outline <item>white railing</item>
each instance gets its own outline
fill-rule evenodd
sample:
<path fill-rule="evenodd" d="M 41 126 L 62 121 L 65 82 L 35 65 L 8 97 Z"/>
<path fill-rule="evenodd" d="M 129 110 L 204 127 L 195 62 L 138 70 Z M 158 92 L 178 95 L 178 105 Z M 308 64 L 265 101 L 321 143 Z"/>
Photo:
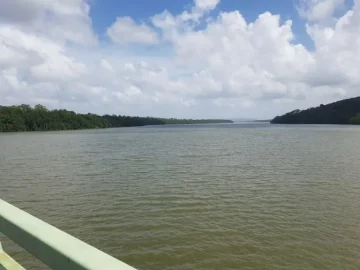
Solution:
<path fill-rule="evenodd" d="M 66 233 L 37 218 L 18 208 L 0 199 L 0 232 L 26 250 L 54 270 L 135 270 L 135 269 L 107 254 Z M 2 265 L 0 260 L 0 269 L 6 265 Z M 4 268 L 10 270 L 13 268 Z"/>

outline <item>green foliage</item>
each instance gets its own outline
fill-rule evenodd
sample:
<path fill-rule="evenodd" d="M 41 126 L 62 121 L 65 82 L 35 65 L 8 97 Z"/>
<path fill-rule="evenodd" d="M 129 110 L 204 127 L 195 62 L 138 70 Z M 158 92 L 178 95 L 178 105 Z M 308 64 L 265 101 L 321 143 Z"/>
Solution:
<path fill-rule="evenodd" d="M 306 110 L 295 110 L 284 115 L 275 117 L 271 122 L 275 124 L 354 124 L 359 123 L 359 117 L 357 116 L 360 112 L 360 97 L 357 97 L 340 101 L 326 105 L 321 104 L 319 107 L 314 108 L 310 108 Z"/>
<path fill-rule="evenodd" d="M 156 125 L 164 125 L 165 123 L 161 120 L 157 118 L 147 117 L 136 117 L 124 116 L 118 115 L 120 116 L 112 115 L 104 115 L 103 118 L 105 118 L 108 122 L 109 123 L 109 127 L 130 127 L 135 126 Z"/>
<path fill-rule="evenodd" d="M 360 125 L 360 113 L 358 114 L 354 117 L 350 119 L 350 123 L 353 125 Z"/>
<path fill-rule="evenodd" d="M 172 118 L 168 119 L 162 118 L 160 119 L 166 124 L 202 124 L 221 123 L 232 123 L 232 121 L 231 120 L 227 120 L 209 119 L 202 119 L 198 120 L 188 119 L 178 119 Z"/>
<path fill-rule="evenodd" d="M 157 125 L 180 124 L 194 124 L 217 123 L 233 123 L 229 120 L 211 120 L 213 119 L 205 120 L 180 119 L 171 118 L 169 119 L 164 118 L 142 117 L 117 116 L 115 115 L 104 115 L 103 117 L 108 120 L 110 127 L 127 127 L 136 126 Z"/>
<path fill-rule="evenodd" d="M 100 116 L 93 114 L 77 114 L 73 111 L 61 110 L 48 110 L 45 106 L 38 104 L 33 109 L 30 105 L 22 104 L 23 105 L 11 106 L 0 106 L 0 132 L 30 131 L 68 130 L 106 128 L 125 127 L 152 125 L 179 124 L 192 124 L 215 123 L 230 123 L 233 121 L 225 120 L 202 120 L 180 119 L 168 119 L 148 117 L 137 117 L 109 115 Z"/>
<path fill-rule="evenodd" d="M 30 105 L 24 105 L 7 107 L 3 106 L 0 107 L 0 132 L 25 131 L 40 131 L 61 130 L 80 129 L 103 128 L 108 127 L 108 122 L 103 118 L 99 116 L 91 114 L 77 114 L 73 112 L 65 110 L 57 110 L 49 111 L 44 105 L 36 105 L 33 109 Z"/>
<path fill-rule="evenodd" d="M 48 112 L 48 109 L 44 106 L 40 104 L 36 104 L 34 109 L 37 111 Z"/>

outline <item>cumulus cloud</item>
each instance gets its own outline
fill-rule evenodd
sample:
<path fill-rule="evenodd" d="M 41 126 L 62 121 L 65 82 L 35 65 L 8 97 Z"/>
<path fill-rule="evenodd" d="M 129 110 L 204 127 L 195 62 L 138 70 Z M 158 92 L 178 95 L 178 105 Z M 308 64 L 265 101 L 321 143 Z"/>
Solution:
<path fill-rule="evenodd" d="M 85 45 L 93 45 L 97 43 L 97 39 L 91 27 L 91 20 L 89 17 L 89 6 L 85 0 L 54 0 L 50 1 L 28 0 L 2 0 L 0 4 L 0 23 L 15 26 L 19 30 L 29 33 L 35 33 L 39 35 L 43 34 L 57 42 L 61 42 L 70 41 L 74 43 Z"/>
<path fill-rule="evenodd" d="M 107 34 L 111 39 L 114 42 L 120 45 L 125 45 L 133 43 L 154 44 L 158 43 L 157 35 L 155 31 L 144 23 L 140 24 L 136 24 L 132 18 L 128 17 L 118 17 L 113 25 L 107 29 Z"/>
<path fill-rule="evenodd" d="M 298 107 L 302 108 L 346 97 L 359 95 L 360 83 L 360 5 L 358 1 L 340 17 L 336 17 L 336 10 L 345 3 L 341 0 L 302 0 L 298 6 L 299 14 L 304 18 L 307 32 L 314 45 L 314 49 L 310 50 L 295 41 L 291 20 L 283 21 L 279 15 L 264 12 L 253 21 L 247 22 L 240 11 L 214 11 L 220 0 L 195 0 L 190 8 L 175 15 L 167 11 L 151 16 L 148 24 L 138 23 L 131 17 L 118 17 L 106 32 L 113 45 L 98 40 L 92 28 L 88 0 L 59 0 L 49 1 L 27 0 L 5 0 L 0 2 L 0 104 L 32 103 L 42 103 L 52 108 L 61 107 L 83 112 L 185 117 L 270 117 Z M 141 46 L 153 45 L 156 54 L 137 53 L 130 44 Z"/>
<path fill-rule="evenodd" d="M 344 87 L 344 91 L 348 90 L 355 86 L 358 87 L 360 83 L 359 69 L 360 59 L 360 42 L 359 38 L 360 32 L 360 5 L 358 0 L 351 9 L 346 14 L 339 18 L 330 26 L 326 26 L 316 23 L 307 25 L 307 32 L 313 40 L 316 46 L 316 51 L 314 54 L 315 61 L 307 75 L 308 83 L 313 86 L 321 85 L 322 86 L 330 86 L 335 85 Z"/>
<path fill-rule="evenodd" d="M 326 22 L 334 18 L 333 16 L 335 11 L 344 5 L 345 0 L 300 0 L 298 8 L 299 12 L 300 15 L 304 18 L 311 22 Z"/>
<path fill-rule="evenodd" d="M 195 7 L 199 8 L 200 9 L 207 10 L 211 10 L 213 9 L 219 4 L 220 0 L 195 0 Z"/>

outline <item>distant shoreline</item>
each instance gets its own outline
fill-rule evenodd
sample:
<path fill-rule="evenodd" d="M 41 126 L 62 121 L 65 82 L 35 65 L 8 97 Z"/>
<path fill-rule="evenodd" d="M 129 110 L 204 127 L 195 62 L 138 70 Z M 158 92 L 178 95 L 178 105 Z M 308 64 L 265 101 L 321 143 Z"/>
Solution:
<path fill-rule="evenodd" d="M 353 98 L 342 100 L 325 105 L 321 104 L 320 106 L 311 108 L 305 110 L 301 110 L 297 109 L 283 115 L 275 117 L 271 122 L 271 124 L 325 124 L 332 125 L 330 124 L 339 125 L 360 125 L 360 97 Z"/>
<path fill-rule="evenodd" d="M 254 120 L 253 122 L 265 123 L 269 123 L 273 120 Z"/>
<path fill-rule="evenodd" d="M 23 104 L 22 105 L 6 106 L 0 106 L 0 132 L 12 132 L 51 131 L 74 130 L 100 129 L 111 128 L 146 126 L 168 125 L 173 124 L 179 125 L 184 124 L 209 124 L 232 123 L 234 122 L 231 120 L 215 119 L 185 119 L 167 118 L 145 117 L 132 116 L 112 115 L 98 115 L 89 113 L 87 114 L 80 114 L 62 109 L 58 110 L 49 110 L 44 106 L 39 104 L 34 107 Z"/>

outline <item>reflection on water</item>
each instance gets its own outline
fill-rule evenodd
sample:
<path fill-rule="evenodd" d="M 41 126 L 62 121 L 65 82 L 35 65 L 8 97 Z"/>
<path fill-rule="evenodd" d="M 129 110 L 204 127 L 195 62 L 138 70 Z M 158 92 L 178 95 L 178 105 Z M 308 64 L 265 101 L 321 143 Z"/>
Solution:
<path fill-rule="evenodd" d="M 360 129 L 356 127 L 326 126 L 274 126 L 266 124 L 241 125 L 171 126 L 63 132 L 0 134 L 0 197 L 95 246 L 139 269 L 315 269 L 360 269 L 360 242 L 360 152 L 358 145 L 360 138 Z M 28 269 L 46 269 L 25 252 L 6 240 L 5 249 Z"/>

